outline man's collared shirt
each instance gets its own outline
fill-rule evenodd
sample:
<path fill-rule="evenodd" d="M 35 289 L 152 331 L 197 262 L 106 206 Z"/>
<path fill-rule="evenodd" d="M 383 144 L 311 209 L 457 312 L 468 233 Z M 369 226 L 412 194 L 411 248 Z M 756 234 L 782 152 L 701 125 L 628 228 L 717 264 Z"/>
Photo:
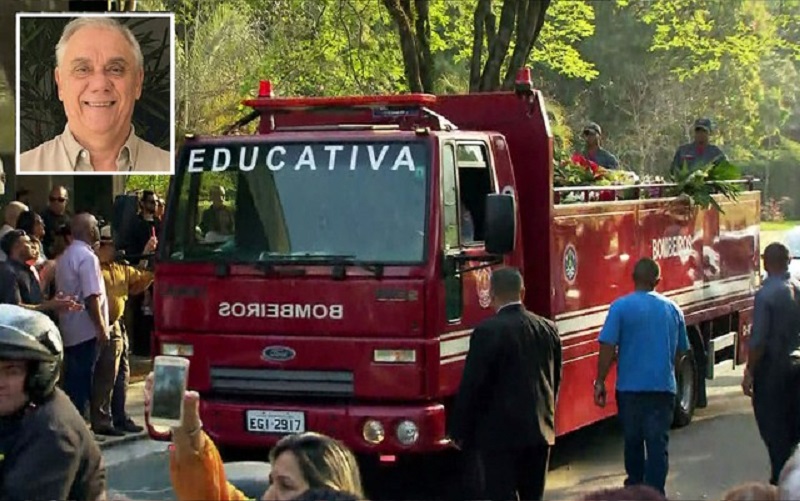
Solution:
<path fill-rule="evenodd" d="M 0 304 L 27 305 L 38 305 L 42 303 L 43 297 L 39 283 L 30 266 L 12 259 L 10 259 L 0 265 Z"/>
<path fill-rule="evenodd" d="M 113 325 L 122 317 L 129 294 L 136 294 L 144 292 L 153 280 L 153 273 L 151 272 L 137 269 L 129 265 L 115 262 L 101 264 L 101 268 L 108 298 L 109 325 Z"/>
<path fill-rule="evenodd" d="M 763 347 L 769 357 L 774 362 L 782 356 L 788 356 L 793 351 L 800 348 L 800 334 L 798 328 L 800 323 L 800 284 L 787 273 L 783 275 L 769 275 L 756 294 L 754 300 L 753 324 L 748 348 L 753 349 Z"/>
<path fill-rule="evenodd" d="M 605 149 L 601 147 L 592 152 L 585 150 L 582 153 L 585 158 L 596 163 L 601 167 L 608 169 L 619 169 L 619 162 L 616 156 Z"/>
<path fill-rule="evenodd" d="M 682 169 L 684 162 L 689 170 L 695 170 L 713 163 L 715 164 L 728 158 L 720 148 L 712 144 L 701 146 L 695 143 L 689 143 L 683 145 L 678 148 L 673 159 L 671 168 L 673 171 Z"/>
<path fill-rule="evenodd" d="M 85 304 L 86 298 L 98 294 L 100 303 L 101 313 L 108 323 L 108 301 L 105 286 L 98 259 L 91 247 L 85 242 L 77 240 L 70 244 L 57 261 L 55 279 L 58 290 L 68 296 L 76 296 L 78 301 Z M 59 314 L 60 325 L 64 346 L 68 348 L 96 338 L 96 328 L 87 309 L 80 311 L 67 311 Z"/>
<path fill-rule="evenodd" d="M 507 303 L 501 306 L 497 309 L 497 313 L 507 308 L 514 306 L 521 306 L 523 302 L 519 301 L 512 301 L 514 302 Z"/>
<path fill-rule="evenodd" d="M 23 153 L 20 157 L 20 172 L 95 172 L 89 153 L 75 138 L 67 125 L 63 133 L 33 149 Z M 155 146 L 136 136 L 134 127 L 132 126 L 128 138 L 119 153 L 116 162 L 117 172 L 138 172 L 169 173 L 172 160 L 170 153 Z"/>

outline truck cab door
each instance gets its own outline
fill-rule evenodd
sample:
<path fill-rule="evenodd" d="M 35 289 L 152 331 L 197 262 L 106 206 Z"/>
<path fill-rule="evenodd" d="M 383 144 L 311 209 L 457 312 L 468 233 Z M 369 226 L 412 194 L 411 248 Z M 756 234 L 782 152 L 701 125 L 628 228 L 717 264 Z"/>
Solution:
<path fill-rule="evenodd" d="M 441 150 L 442 220 L 443 230 L 443 256 L 446 264 L 449 256 L 460 254 L 460 235 L 457 170 L 456 165 L 455 144 L 451 142 L 445 142 Z M 458 323 L 463 315 L 463 278 L 461 274 L 445 265 L 444 283 L 445 291 L 446 318 L 448 323 Z"/>
<path fill-rule="evenodd" d="M 460 255 L 463 264 L 460 269 L 469 269 L 481 265 L 479 261 L 464 261 L 464 257 L 485 255 L 484 235 L 485 231 L 486 196 L 496 191 L 488 144 L 482 139 L 466 139 L 444 142 L 442 149 L 442 206 L 444 237 L 444 256 Z M 445 287 L 447 319 L 450 324 L 459 323 L 472 325 L 489 314 L 489 279 L 492 268 L 484 267 L 461 273 L 445 273 Z"/>

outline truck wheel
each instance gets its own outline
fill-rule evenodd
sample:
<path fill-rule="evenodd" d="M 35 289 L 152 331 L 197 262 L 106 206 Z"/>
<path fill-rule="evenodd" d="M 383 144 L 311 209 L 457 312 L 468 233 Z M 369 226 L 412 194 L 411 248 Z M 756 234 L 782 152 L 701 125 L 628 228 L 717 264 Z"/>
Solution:
<path fill-rule="evenodd" d="M 695 357 L 692 351 L 687 351 L 681 357 L 676 367 L 676 382 L 677 386 L 676 401 L 673 423 L 673 427 L 678 428 L 688 425 L 691 421 L 696 407 L 697 399 L 697 373 Z"/>

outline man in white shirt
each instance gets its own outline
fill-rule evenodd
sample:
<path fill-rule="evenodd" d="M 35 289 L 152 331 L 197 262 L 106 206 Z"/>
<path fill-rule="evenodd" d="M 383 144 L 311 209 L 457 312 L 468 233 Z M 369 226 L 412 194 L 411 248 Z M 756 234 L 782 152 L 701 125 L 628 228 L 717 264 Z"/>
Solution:
<path fill-rule="evenodd" d="M 72 230 L 73 241 L 59 258 L 56 265 L 56 281 L 60 291 L 69 296 L 76 297 L 78 302 L 84 305 L 84 311 L 60 312 L 59 319 L 65 350 L 65 391 L 81 414 L 85 413 L 90 399 L 95 362 L 100 345 L 109 341 L 108 316 L 108 300 L 99 260 L 93 248 L 99 241 L 100 234 L 97 220 L 90 214 L 84 213 L 73 217 Z"/>

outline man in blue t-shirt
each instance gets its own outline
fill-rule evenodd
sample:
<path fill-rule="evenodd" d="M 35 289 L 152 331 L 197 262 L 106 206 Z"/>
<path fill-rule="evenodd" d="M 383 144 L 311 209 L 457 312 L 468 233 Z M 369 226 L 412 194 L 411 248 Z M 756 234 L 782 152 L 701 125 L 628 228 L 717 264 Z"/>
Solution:
<path fill-rule="evenodd" d="M 618 359 L 616 394 L 619 416 L 624 434 L 624 459 L 627 476 L 625 486 L 645 484 L 657 489 L 663 494 L 668 470 L 668 451 L 669 431 L 673 419 L 676 393 L 675 362 L 678 356 L 690 348 L 683 314 L 676 303 L 654 291 L 660 280 L 660 267 L 651 258 L 642 258 L 636 263 L 633 274 L 635 291 L 613 302 L 599 337 L 600 347 L 597 379 L 594 384 L 595 403 L 602 408 L 606 403 L 605 381 L 614 359 Z"/>

